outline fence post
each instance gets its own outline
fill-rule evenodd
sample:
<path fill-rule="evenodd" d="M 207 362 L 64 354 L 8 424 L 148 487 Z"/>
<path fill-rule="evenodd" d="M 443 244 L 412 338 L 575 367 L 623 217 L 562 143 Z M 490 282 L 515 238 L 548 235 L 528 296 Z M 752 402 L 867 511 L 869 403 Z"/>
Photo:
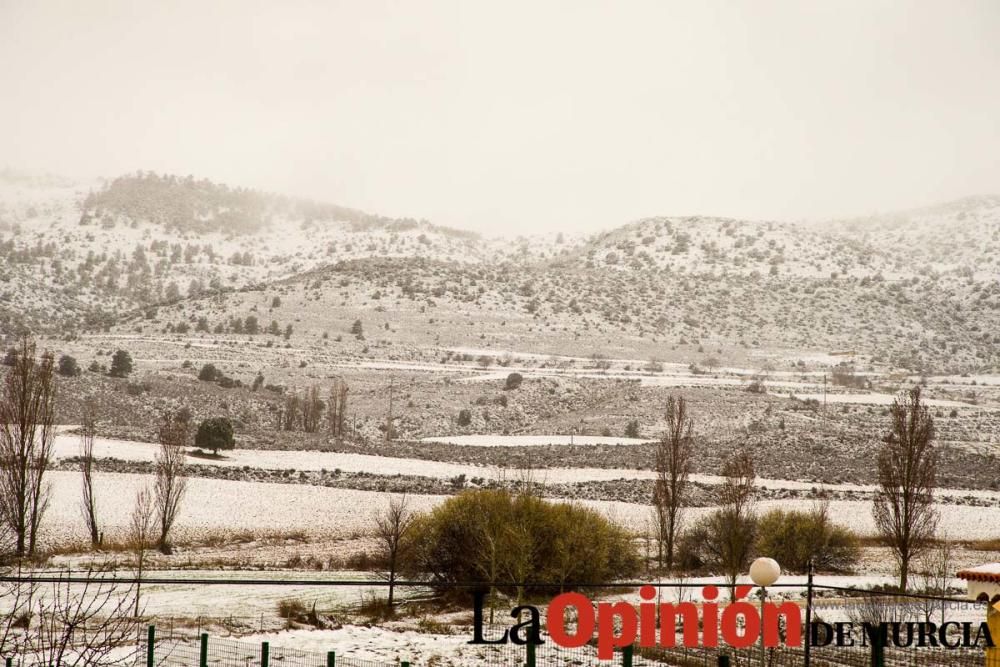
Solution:
<path fill-rule="evenodd" d="M 628 645 L 623 648 L 622 655 L 622 667 L 633 667 L 633 657 L 634 645 Z"/>
<path fill-rule="evenodd" d="M 201 633 L 200 654 L 200 661 L 199 663 L 200 667 L 207 667 L 208 659 L 208 633 Z"/>
<path fill-rule="evenodd" d="M 533 642 L 529 641 L 526 645 L 526 667 L 536 667 L 536 646 Z"/>
<path fill-rule="evenodd" d="M 335 651 L 329 651 L 327 654 L 327 661 L 326 663 L 327 667 L 335 667 L 336 662 L 336 658 Z"/>
<path fill-rule="evenodd" d="M 880 632 L 878 637 L 872 641 L 871 648 L 871 667 L 884 667 L 885 663 L 885 645 L 887 641 L 887 636 L 885 637 L 886 641 L 883 641 L 882 633 Z"/>
<path fill-rule="evenodd" d="M 11 657 L 7 657 L 5 661 L 5 663 L 6 667 L 13 667 L 13 658 Z"/>
<path fill-rule="evenodd" d="M 261 667 L 269 667 L 269 643 L 265 641 L 266 642 L 262 642 L 261 649 Z"/>
<path fill-rule="evenodd" d="M 810 667 L 811 661 L 811 633 L 812 611 L 813 583 L 813 564 L 812 559 L 809 559 L 807 569 L 807 592 L 805 614 L 804 657 L 804 667 Z"/>
<path fill-rule="evenodd" d="M 155 633 L 155 625 L 149 624 L 147 631 L 147 652 L 146 663 L 147 667 L 154 667 L 154 655 Z M 10 667 L 10 663 L 8 663 L 8 667 Z"/>
<path fill-rule="evenodd" d="M 726 654 L 718 654 L 718 667 L 730 667 L 730 657 Z"/>

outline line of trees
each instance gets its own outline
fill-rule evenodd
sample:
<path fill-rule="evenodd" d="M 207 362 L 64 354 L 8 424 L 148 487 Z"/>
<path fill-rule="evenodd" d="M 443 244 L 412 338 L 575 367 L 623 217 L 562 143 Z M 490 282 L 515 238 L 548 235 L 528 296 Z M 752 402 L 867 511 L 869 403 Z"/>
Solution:
<path fill-rule="evenodd" d="M 56 387 L 53 375 L 55 364 L 53 354 L 46 352 L 36 359 L 36 344 L 25 336 L 20 340 L 13 363 L 6 375 L 0 395 L 0 519 L 12 534 L 14 555 L 19 559 L 36 555 L 40 522 L 49 504 L 50 490 L 44 477 L 50 466 L 55 433 L 54 426 Z"/>
<path fill-rule="evenodd" d="M 338 439 L 343 437 L 347 411 L 349 387 L 343 378 L 336 378 L 330 388 L 327 400 L 321 398 L 320 388 L 316 385 L 303 389 L 301 393 L 294 391 L 288 392 L 278 418 L 278 423 L 281 429 L 287 431 L 303 431 L 307 433 L 318 433 L 323 423 L 324 410 L 326 414 L 325 422 L 330 435 Z"/>
<path fill-rule="evenodd" d="M 653 493 L 653 530 L 657 545 L 656 561 L 661 568 L 673 569 L 676 565 L 686 568 L 712 567 L 721 571 L 732 585 L 745 570 L 752 556 L 758 553 L 775 557 L 785 566 L 802 571 L 809 565 L 842 572 L 852 566 L 859 556 L 857 540 L 851 531 L 830 521 L 828 502 L 821 501 L 811 511 L 788 511 L 777 508 L 759 517 L 756 507 L 755 463 L 744 447 L 736 450 L 724 460 L 721 471 L 723 481 L 715 489 L 717 509 L 681 533 L 679 517 L 689 501 L 689 485 L 694 437 L 694 420 L 685 399 L 669 397 L 666 405 L 666 430 L 655 447 L 655 478 Z M 892 554 L 897 564 L 899 590 L 906 590 L 913 575 L 914 561 L 934 551 L 939 518 L 934 502 L 939 451 L 936 446 L 934 420 L 918 386 L 901 393 L 890 408 L 889 430 L 875 453 L 877 483 L 872 510 L 877 535 Z"/>
<path fill-rule="evenodd" d="M 548 503 L 530 493 L 483 491 L 458 495 L 427 515 L 414 515 L 404 498 L 392 499 L 374 523 L 387 576 L 391 610 L 398 571 L 429 573 L 432 583 L 465 580 L 521 582 L 509 593 L 519 598 L 532 592 L 532 582 L 608 579 L 623 576 L 636 568 L 631 535 L 579 506 Z M 747 449 L 741 447 L 725 458 L 721 468 L 722 482 L 714 488 L 716 509 L 682 532 L 682 511 L 689 505 L 696 422 L 685 399 L 670 396 L 665 407 L 666 428 L 655 448 L 655 477 L 652 495 L 658 563 L 662 569 L 709 567 L 724 574 L 731 589 L 756 553 L 775 556 L 785 565 L 796 570 L 810 564 L 840 570 L 857 559 L 857 546 L 850 531 L 832 525 L 828 504 L 820 502 L 811 512 L 776 510 L 761 515 L 757 508 L 756 469 Z M 0 536 L 8 538 L 3 548 L 20 564 L 38 556 L 39 529 L 51 495 L 46 475 L 52 460 L 58 367 L 51 352 L 38 353 L 34 342 L 24 337 L 18 344 L 0 390 Z M 878 533 L 897 561 L 900 589 L 907 589 L 915 559 L 931 550 L 939 519 L 933 504 L 938 460 L 934 422 L 917 386 L 898 397 L 890 409 L 890 429 L 878 449 L 876 459 L 877 486 L 872 511 Z M 194 444 L 214 449 L 233 446 L 232 425 L 226 420 L 205 420 L 195 432 L 188 410 L 165 413 L 157 431 L 159 443 L 151 486 L 137 493 L 128 530 L 141 582 L 148 547 L 171 553 L 171 535 L 187 492 L 187 476 L 184 448 Z M 334 437 L 342 437 L 349 389 L 344 379 L 337 378 L 324 402 L 317 385 L 287 396 L 281 424 L 288 430 L 320 431 L 324 424 Z M 94 477 L 98 414 L 94 403 L 84 405 L 81 432 L 81 512 L 93 548 L 103 543 Z M 107 600 L 127 598 L 129 613 L 140 614 L 139 585 L 107 595 Z M 596 539 L 601 551 L 591 551 Z"/>
<path fill-rule="evenodd" d="M 4 614 L 0 615 L 0 655 L 28 655 L 43 664 L 75 666 L 112 664 L 128 656 L 113 654 L 134 639 L 138 617 L 142 611 L 138 585 L 117 582 L 114 564 L 107 560 L 98 560 L 72 575 L 88 579 L 82 584 L 68 582 L 68 573 L 55 573 L 56 581 L 44 585 L 25 578 L 40 555 L 40 527 L 51 496 L 47 474 L 51 464 L 55 432 L 56 364 L 50 352 L 39 355 L 34 341 L 24 336 L 18 343 L 0 389 L 0 562 L 10 580 L 0 583 L 0 596 L 5 602 Z M 100 541 L 93 481 L 93 448 L 97 416 L 91 404 L 85 407 L 81 434 L 83 489 L 83 515 L 93 545 Z"/>

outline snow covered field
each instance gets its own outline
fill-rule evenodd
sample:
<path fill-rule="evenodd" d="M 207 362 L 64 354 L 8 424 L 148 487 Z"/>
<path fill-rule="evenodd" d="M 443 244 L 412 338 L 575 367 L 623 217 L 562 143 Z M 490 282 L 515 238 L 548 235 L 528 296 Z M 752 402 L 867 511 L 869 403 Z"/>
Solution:
<path fill-rule="evenodd" d="M 897 396 L 892 394 L 874 393 L 827 393 L 824 400 L 823 393 L 801 393 L 794 396 L 801 400 L 816 400 L 821 402 L 850 404 L 871 405 L 891 405 Z M 932 407 L 965 408 L 974 407 L 970 404 L 958 401 L 925 398 L 923 402 Z"/>
<path fill-rule="evenodd" d="M 207 534 L 233 534 L 245 531 L 276 534 L 302 531 L 314 537 L 340 537 L 352 535 L 370 528 L 373 515 L 388 500 L 385 493 L 294 484 L 279 484 L 199 478 L 189 478 L 186 498 L 176 525 L 177 538 L 196 539 Z M 79 507 L 80 475 L 74 472 L 56 471 L 51 473 L 53 496 L 43 529 L 46 538 L 61 541 L 86 539 Z M 152 483 L 152 477 L 138 474 L 98 473 L 95 478 L 100 517 L 110 535 L 124 530 L 128 523 L 132 500 L 139 489 Z M 1000 537 L 1000 507 L 977 507 L 958 505 L 940 505 L 941 518 L 953 539 L 980 539 Z M 650 506 L 610 501 L 580 501 L 637 531 L 645 530 L 650 517 Z M 830 502 L 830 514 L 835 521 L 862 533 L 873 533 L 870 501 L 837 501 Z M 806 509 L 813 506 L 813 500 L 783 500 L 759 502 L 761 511 L 773 507 Z M 426 510 L 441 502 L 446 496 L 411 495 L 414 509 Z M 686 521 L 695 520 L 712 508 L 691 508 L 683 514 Z"/>
<path fill-rule="evenodd" d="M 141 603 L 146 616 L 164 618 L 231 618 L 244 620 L 249 626 L 258 627 L 262 613 L 269 622 L 273 617 L 281 600 L 296 599 L 310 607 L 315 602 L 317 609 L 326 610 L 357 607 L 362 601 L 364 592 L 376 589 L 384 595 L 384 583 L 374 578 L 371 573 L 354 571 L 274 570 L 242 570 L 238 571 L 183 569 L 169 570 L 148 570 L 143 574 L 144 579 L 174 580 L 189 579 L 209 580 L 224 579 L 252 580 L 261 582 L 280 580 L 300 582 L 316 581 L 315 586 L 307 583 L 291 585 L 285 584 L 233 585 L 178 582 L 174 583 L 144 583 L 141 588 Z M 399 588 L 395 596 L 402 600 L 426 594 L 426 589 L 410 588 Z M 320 584 L 334 580 L 339 582 L 358 581 L 358 585 L 325 586 Z M 52 588 L 44 584 L 38 587 L 37 595 L 51 595 Z M 0 599 L 0 609 L 6 609 L 11 600 Z M 118 576 L 132 576 L 132 570 L 119 571 Z M 362 585 L 366 581 L 379 583 L 377 587 Z M 35 571 L 39 575 L 46 575 L 47 571 Z"/>
<path fill-rule="evenodd" d="M 313 536 L 328 537 L 348 536 L 370 526 L 371 518 L 388 499 L 383 493 L 291 484 L 274 484 L 189 477 L 187 492 L 175 527 L 177 539 L 196 539 L 207 534 L 233 534 L 245 531 L 254 531 L 278 534 L 301 531 Z M 52 484 L 52 500 L 42 529 L 45 538 L 85 540 L 80 507 L 80 474 L 73 472 L 56 471 L 49 473 Z M 152 487 L 153 477 L 136 474 L 97 473 L 95 482 L 99 516 L 109 535 L 123 531 L 127 526 L 135 495 L 142 487 Z M 415 509 L 426 509 L 441 501 L 442 496 L 412 496 L 412 504 Z"/>
<path fill-rule="evenodd" d="M 375 626 L 345 625 L 337 629 L 323 630 L 300 629 L 250 635 L 239 638 L 239 646 L 250 660 L 258 653 L 262 642 L 269 642 L 271 661 L 276 664 L 297 664 L 306 656 L 323 656 L 329 651 L 336 651 L 337 664 L 358 665 L 395 665 L 404 660 L 416 665 L 434 665 L 438 667 L 494 667 L 498 664 L 518 664 L 524 660 L 525 648 L 510 644 L 503 646 L 470 646 L 471 633 L 443 634 L 391 629 Z M 195 642 L 181 643 L 166 642 L 158 648 L 157 664 L 166 667 L 189 667 L 191 656 L 197 656 L 198 646 Z M 595 648 L 589 647 L 573 651 L 555 650 L 550 643 L 539 648 L 537 665 L 554 667 L 568 664 L 559 657 L 595 656 Z M 232 645 L 226 640 L 219 640 L 219 651 L 225 652 Z M 210 656 L 213 646 L 209 640 Z"/>
<path fill-rule="evenodd" d="M 568 435 L 463 435 L 459 436 L 430 437 L 421 439 L 422 442 L 431 442 L 472 446 L 487 446 L 491 447 L 514 446 L 579 445 L 633 445 L 654 442 L 653 440 L 623 437 L 603 436 Z"/>
<path fill-rule="evenodd" d="M 518 369 L 510 368 L 499 372 L 485 372 L 458 379 L 458 382 L 470 383 L 503 380 L 511 370 L 516 370 L 526 377 L 547 377 L 551 378 L 566 377 L 610 381 L 631 381 L 647 387 L 737 387 L 746 386 L 750 380 L 750 376 L 698 375 L 687 372 L 674 374 L 670 373 L 624 372 L 602 372 L 591 369 L 565 369 L 549 368 L 545 369 L 529 368 Z M 777 380 L 767 379 L 765 385 L 769 388 L 795 389 L 813 391 L 822 388 L 822 381 L 803 382 L 790 380 Z M 800 375 L 798 372 L 790 375 Z"/>
<path fill-rule="evenodd" d="M 478 477 L 488 480 L 510 478 L 511 470 L 498 467 L 339 452 L 260 450 L 235 449 L 228 451 L 219 460 L 187 456 L 187 465 L 200 465 L 234 467 L 250 467 L 270 470 L 368 472 L 376 471 L 381 475 L 412 475 L 448 480 L 463 474 L 470 479 Z M 539 483 L 553 484 L 626 479 L 632 480 L 655 479 L 655 471 L 618 468 L 538 468 L 531 472 Z M 153 462 L 159 445 L 153 443 L 102 438 L 96 438 L 94 444 L 94 456 L 99 459 L 113 458 L 126 461 Z M 875 485 L 845 484 L 821 484 L 816 482 L 757 478 L 755 482 L 759 488 L 805 491 L 850 492 L 867 493 L 875 490 Z M 425 441 L 447 441 L 456 444 L 468 444 L 498 440 L 506 446 L 512 446 L 511 438 L 519 438 L 525 444 L 540 445 L 542 440 L 555 440 L 558 445 L 569 436 L 456 436 Z M 61 459 L 79 456 L 79 437 L 62 433 L 55 438 L 54 457 Z M 1000 502 L 1000 492 L 987 490 L 938 489 L 936 494 L 950 499 L 968 497 Z M 649 441 L 621 438 L 605 438 L 593 436 L 574 436 L 575 444 L 598 444 L 590 441 L 609 441 L 601 444 L 630 444 Z M 690 481 L 705 484 L 718 484 L 723 481 L 721 475 L 691 474 Z"/>

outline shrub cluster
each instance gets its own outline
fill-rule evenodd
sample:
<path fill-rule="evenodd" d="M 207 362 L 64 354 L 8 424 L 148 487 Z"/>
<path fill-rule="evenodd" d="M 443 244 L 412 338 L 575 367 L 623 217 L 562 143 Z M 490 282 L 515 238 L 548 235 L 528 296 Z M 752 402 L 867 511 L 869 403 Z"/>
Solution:
<path fill-rule="evenodd" d="M 757 548 L 760 553 L 774 558 L 788 570 L 799 572 L 806 571 L 811 558 L 815 568 L 828 571 L 848 571 L 859 559 L 859 547 L 857 538 L 849 529 L 832 524 L 825 511 L 785 510 L 776 507 L 759 517 Z"/>
<path fill-rule="evenodd" d="M 831 522 L 823 507 L 807 511 L 775 508 L 759 516 L 753 516 L 736 526 L 726 520 L 723 510 L 718 510 L 707 515 L 682 534 L 678 548 L 679 564 L 686 569 L 720 569 L 727 557 L 726 548 L 731 541 L 722 538 L 734 530 L 741 531 L 743 539 L 749 543 L 752 556 L 764 556 L 776 559 L 785 571 L 806 572 L 810 559 L 819 571 L 849 572 L 861 556 L 858 540 L 852 531 Z"/>
<path fill-rule="evenodd" d="M 523 381 L 523 375 L 517 372 L 511 372 L 507 377 L 505 383 L 505 390 L 514 390 L 518 389 L 521 385 Z"/>
<path fill-rule="evenodd" d="M 640 561 L 630 534 L 595 511 L 575 504 L 550 502 L 528 494 L 515 495 L 505 490 L 485 489 L 466 491 L 449 499 L 427 514 L 418 517 L 409 533 L 404 552 L 405 569 L 415 574 L 428 574 L 434 584 L 465 582 L 524 582 L 521 593 L 550 595 L 559 591 L 533 584 L 561 584 L 568 590 L 574 582 L 610 582 L 634 575 L 638 570 Z M 519 591 L 497 585 L 498 590 L 511 595 Z M 443 593 L 469 593 L 441 586 Z"/>

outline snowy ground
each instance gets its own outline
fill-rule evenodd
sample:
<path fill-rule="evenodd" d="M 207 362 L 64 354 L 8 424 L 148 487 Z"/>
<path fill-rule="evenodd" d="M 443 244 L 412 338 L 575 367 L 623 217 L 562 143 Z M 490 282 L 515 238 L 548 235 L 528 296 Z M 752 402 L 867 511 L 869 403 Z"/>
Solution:
<path fill-rule="evenodd" d="M 386 494 L 297 484 L 274 484 L 189 477 L 187 492 L 175 527 L 178 540 L 202 538 L 206 535 L 233 534 L 248 531 L 275 534 L 299 532 L 322 537 L 349 536 L 369 527 L 373 516 L 387 500 Z M 52 500 L 43 525 L 43 533 L 46 539 L 61 543 L 70 540 L 83 540 L 85 535 L 80 507 L 80 473 L 55 471 L 48 474 L 52 484 Z M 95 478 L 99 517 L 109 536 L 122 534 L 127 525 L 136 494 L 141 488 L 152 486 L 152 476 L 136 474 L 98 473 Z M 442 496 L 412 496 L 411 505 L 418 510 L 430 508 L 442 500 Z"/>
<path fill-rule="evenodd" d="M 178 580 L 178 583 L 144 583 L 141 588 L 141 604 L 144 616 L 162 619 L 236 619 L 251 627 L 273 627 L 279 600 L 297 599 L 311 609 L 313 602 L 322 613 L 345 608 L 357 608 L 362 602 L 366 592 L 377 591 L 380 596 L 385 596 L 384 584 L 371 573 L 352 571 L 276 570 L 271 571 L 251 570 L 230 571 L 224 570 L 175 569 L 171 570 L 146 570 L 143 579 Z M 236 585 L 181 582 L 192 579 L 211 580 L 232 579 L 262 581 L 256 585 Z M 427 595 L 426 589 L 398 588 L 395 597 L 400 600 Z M 43 583 L 34 595 L 48 596 L 53 587 Z M 332 581 L 341 582 L 358 581 L 359 585 L 320 585 Z M 131 569 L 119 570 L 118 577 L 134 576 Z M 270 584 L 265 582 L 277 580 L 304 583 L 286 584 Z M 366 581 L 379 583 L 376 587 L 362 585 Z M 10 600 L 0 599 L 0 610 Z M 36 571 L 39 576 L 58 572 Z"/>
<path fill-rule="evenodd" d="M 510 477 L 510 470 L 498 467 L 349 453 L 313 451 L 251 450 L 238 449 L 225 452 L 223 458 L 213 459 L 187 456 L 187 465 L 201 465 L 235 467 L 250 467 L 271 470 L 312 471 L 377 472 L 382 475 L 411 475 L 442 479 L 450 479 L 460 475 L 470 478 L 481 477 L 488 480 Z M 539 482 L 553 484 L 624 479 L 637 480 L 656 478 L 654 471 L 616 468 L 538 468 L 532 473 Z M 95 438 L 94 452 L 95 458 L 143 462 L 152 462 L 160 446 L 154 443 L 101 438 Z M 554 444 L 565 444 L 571 436 L 455 436 L 424 440 L 467 445 L 491 442 L 498 446 L 537 445 L 550 441 Z M 762 488 L 806 491 L 823 490 L 830 492 L 870 492 L 876 490 L 874 485 L 845 484 L 823 485 L 814 482 L 757 478 L 756 485 Z M 80 456 L 79 437 L 63 433 L 55 438 L 53 454 L 58 459 Z M 985 490 L 938 489 L 938 496 L 949 498 L 972 497 L 1000 502 L 1000 492 Z M 649 441 L 622 438 L 606 438 L 598 436 L 572 436 L 575 444 L 629 444 Z M 723 481 L 719 475 L 691 474 L 690 481 L 707 484 L 718 484 Z"/>
<path fill-rule="evenodd" d="M 335 630 L 290 630 L 281 632 L 256 634 L 240 638 L 238 643 L 218 639 L 216 651 L 223 653 L 237 653 L 244 660 L 251 660 L 259 656 L 262 642 L 269 642 L 271 659 L 274 664 L 301 664 L 301 660 L 321 658 L 330 650 L 336 653 L 337 663 L 352 666 L 398 665 L 401 660 L 416 665 L 434 665 L 438 667 L 494 667 L 499 664 L 519 664 L 523 662 L 525 649 L 514 645 L 498 647 L 468 645 L 472 633 L 448 634 L 426 633 L 410 630 L 393 630 L 377 626 L 346 625 Z M 189 667 L 192 657 L 197 658 L 197 643 L 164 642 L 157 650 L 157 664 L 166 667 Z M 553 666 L 566 664 L 558 656 L 594 656 L 594 648 L 588 647 L 571 653 L 547 647 L 538 651 L 538 665 Z M 208 652 L 214 652 L 211 639 Z"/>
<path fill-rule="evenodd" d="M 176 526 L 178 539 L 196 539 L 208 534 L 231 534 L 247 531 L 274 534 L 302 531 L 310 535 L 326 538 L 351 536 L 370 528 L 373 515 L 388 500 L 385 493 L 294 484 L 234 481 L 205 478 L 189 478 L 187 493 Z M 46 539 L 61 543 L 70 540 L 85 540 L 85 534 L 80 509 L 80 474 L 72 472 L 56 471 L 51 473 L 53 498 L 42 529 Z M 136 474 L 100 473 L 95 476 L 100 517 L 109 534 L 121 534 L 128 524 L 132 501 L 139 489 L 152 483 L 151 476 Z M 947 525 L 952 539 L 983 539 L 1000 537 L 1000 507 L 977 507 L 958 505 L 939 505 L 942 525 Z M 830 516 L 837 522 L 863 534 L 874 533 L 870 501 L 836 501 L 830 502 Z M 585 504 L 637 531 L 644 531 L 650 518 L 650 506 L 610 501 L 581 501 Z M 764 511 L 772 507 L 808 509 L 813 506 L 813 500 L 786 500 L 760 501 L 759 508 Z M 426 510 L 443 501 L 445 496 L 413 495 L 410 502 L 416 510 Z M 696 520 L 712 508 L 692 508 L 683 513 L 686 521 Z"/>
<path fill-rule="evenodd" d="M 873 405 L 891 405 L 897 397 L 893 394 L 875 393 L 829 393 L 825 395 L 821 393 L 796 393 L 795 397 L 801 400 L 816 400 L 821 402 L 850 404 Z M 931 407 L 954 408 L 969 408 L 972 404 L 956 401 L 937 399 L 926 399 L 922 401 Z"/>
<path fill-rule="evenodd" d="M 433 442 L 459 445 L 499 447 L 508 446 L 585 445 L 633 445 L 654 442 L 653 440 L 623 437 L 603 436 L 568 435 L 461 435 L 457 436 L 427 437 L 420 440 L 424 442 Z"/>
<path fill-rule="evenodd" d="M 321 655 L 334 650 L 339 660 L 362 660 L 391 665 L 403 661 L 417 664 L 484 667 L 488 665 L 522 663 L 524 649 L 513 646 L 469 646 L 471 631 L 465 627 L 455 628 L 455 634 L 422 632 L 390 626 L 345 625 L 336 629 L 318 630 L 298 629 L 241 636 L 237 643 L 227 640 L 216 640 L 217 651 L 243 651 L 249 658 L 265 641 L 270 645 L 272 657 L 281 656 L 288 660 L 308 654 Z M 860 577 L 816 577 L 817 587 L 813 610 L 816 618 L 831 622 L 851 620 L 858 599 L 843 598 L 841 593 L 823 591 L 822 586 L 863 588 L 891 582 L 887 577 L 864 576 Z M 926 612 L 937 622 L 943 622 L 940 615 L 945 614 L 949 622 L 963 621 L 978 622 L 985 616 L 982 606 L 974 603 L 950 603 L 944 611 L 939 607 L 925 609 L 921 603 L 898 603 L 897 611 L 903 619 L 921 619 Z M 595 659 L 592 646 L 573 651 L 557 648 L 549 642 L 538 649 L 538 665 L 588 664 Z M 700 603 L 702 586 L 721 583 L 718 578 L 695 578 L 684 582 L 685 588 L 664 588 L 660 602 L 694 601 Z M 787 576 L 778 582 L 795 586 L 774 586 L 769 591 L 769 597 L 791 599 L 803 605 L 806 578 L 799 576 Z M 165 664 L 181 666 L 193 644 L 172 644 L 167 642 L 160 651 L 161 656 L 172 652 L 176 661 Z M 637 605 L 642 602 L 636 591 L 613 597 Z M 955 580 L 951 584 L 961 589 L 961 581 Z"/>

